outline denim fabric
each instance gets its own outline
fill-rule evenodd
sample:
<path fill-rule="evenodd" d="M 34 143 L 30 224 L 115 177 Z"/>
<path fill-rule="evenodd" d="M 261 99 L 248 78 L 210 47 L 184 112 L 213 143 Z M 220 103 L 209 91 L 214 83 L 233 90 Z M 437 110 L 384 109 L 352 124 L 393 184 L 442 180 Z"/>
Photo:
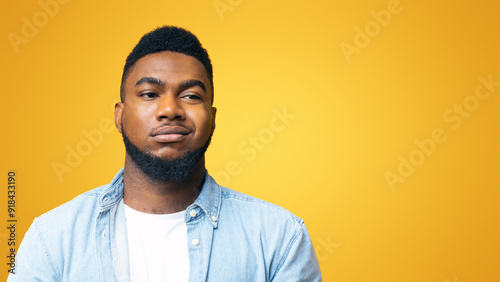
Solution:
<path fill-rule="evenodd" d="M 190 267 L 190 281 L 322 281 L 318 261 L 306 228 L 302 220 L 286 210 L 277 206 L 218 185 L 210 175 L 206 172 L 202 191 L 193 204 L 188 207 L 185 220 L 187 226 Z M 16 256 L 16 274 L 10 274 L 8 281 L 129 281 L 129 263 L 126 224 L 122 199 L 123 193 L 123 169 L 118 172 L 111 183 L 85 193 L 35 219 L 25 236 Z"/>

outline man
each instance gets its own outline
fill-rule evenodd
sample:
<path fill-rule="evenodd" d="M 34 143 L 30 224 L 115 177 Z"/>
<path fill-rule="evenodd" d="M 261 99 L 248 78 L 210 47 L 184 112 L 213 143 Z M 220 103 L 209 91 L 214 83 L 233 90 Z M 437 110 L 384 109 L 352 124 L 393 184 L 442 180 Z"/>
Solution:
<path fill-rule="evenodd" d="M 204 155 L 215 129 L 216 109 L 213 105 L 213 83 L 212 66 L 208 54 L 193 34 L 181 28 L 165 26 L 144 35 L 126 59 L 121 86 L 121 101 L 115 105 L 115 125 L 123 137 L 126 150 L 125 165 L 110 183 L 83 194 L 69 202 L 35 219 L 25 236 L 16 258 L 17 273 L 9 275 L 9 281 L 261 281 L 321 281 L 319 265 L 309 236 L 302 220 L 282 208 L 218 185 L 206 170 Z"/>

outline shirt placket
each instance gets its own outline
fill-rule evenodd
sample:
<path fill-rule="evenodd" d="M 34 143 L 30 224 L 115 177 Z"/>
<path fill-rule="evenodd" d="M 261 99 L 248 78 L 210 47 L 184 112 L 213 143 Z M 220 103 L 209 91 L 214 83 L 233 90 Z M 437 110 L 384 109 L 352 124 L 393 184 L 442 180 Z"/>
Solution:
<path fill-rule="evenodd" d="M 105 210 L 100 212 L 96 221 L 96 252 L 98 269 L 98 273 L 99 281 L 115 281 L 114 272 L 113 262 L 111 253 L 110 234 L 110 214 L 109 210 Z"/>
<path fill-rule="evenodd" d="M 188 248 L 190 264 L 190 277 L 189 281 L 195 282 L 200 281 L 207 281 L 208 269 L 210 261 L 210 257 L 212 246 L 214 229 L 213 225 L 209 223 L 203 211 L 200 207 L 190 207 L 187 211 L 188 218 L 186 223 L 187 227 L 188 244 Z"/>

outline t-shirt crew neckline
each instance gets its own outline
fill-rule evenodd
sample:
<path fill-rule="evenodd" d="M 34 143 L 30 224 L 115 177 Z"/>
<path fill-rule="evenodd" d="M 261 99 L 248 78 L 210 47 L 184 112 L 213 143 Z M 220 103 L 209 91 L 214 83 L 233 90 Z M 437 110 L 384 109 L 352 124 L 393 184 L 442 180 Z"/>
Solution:
<path fill-rule="evenodd" d="M 187 228 L 185 221 L 186 210 L 169 214 L 151 214 L 138 211 L 124 204 L 128 238 L 130 271 L 130 278 L 131 282 L 138 281 L 188 281 L 190 265 L 188 249 Z"/>

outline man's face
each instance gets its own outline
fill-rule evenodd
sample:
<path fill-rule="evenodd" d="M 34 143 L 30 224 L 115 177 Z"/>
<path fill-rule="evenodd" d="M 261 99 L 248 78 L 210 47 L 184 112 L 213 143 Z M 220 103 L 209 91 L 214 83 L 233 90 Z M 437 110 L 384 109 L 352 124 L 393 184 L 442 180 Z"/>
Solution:
<path fill-rule="evenodd" d="M 139 59 L 133 67 L 125 82 L 125 98 L 123 103 L 117 103 L 115 107 L 115 122 L 118 129 L 122 134 L 126 133 L 126 137 L 141 151 L 151 156 L 170 161 L 177 159 L 186 154 L 204 146 L 214 130 L 216 109 L 211 106 L 211 86 L 203 64 L 193 57 L 179 53 L 167 51 L 149 54 Z"/>

